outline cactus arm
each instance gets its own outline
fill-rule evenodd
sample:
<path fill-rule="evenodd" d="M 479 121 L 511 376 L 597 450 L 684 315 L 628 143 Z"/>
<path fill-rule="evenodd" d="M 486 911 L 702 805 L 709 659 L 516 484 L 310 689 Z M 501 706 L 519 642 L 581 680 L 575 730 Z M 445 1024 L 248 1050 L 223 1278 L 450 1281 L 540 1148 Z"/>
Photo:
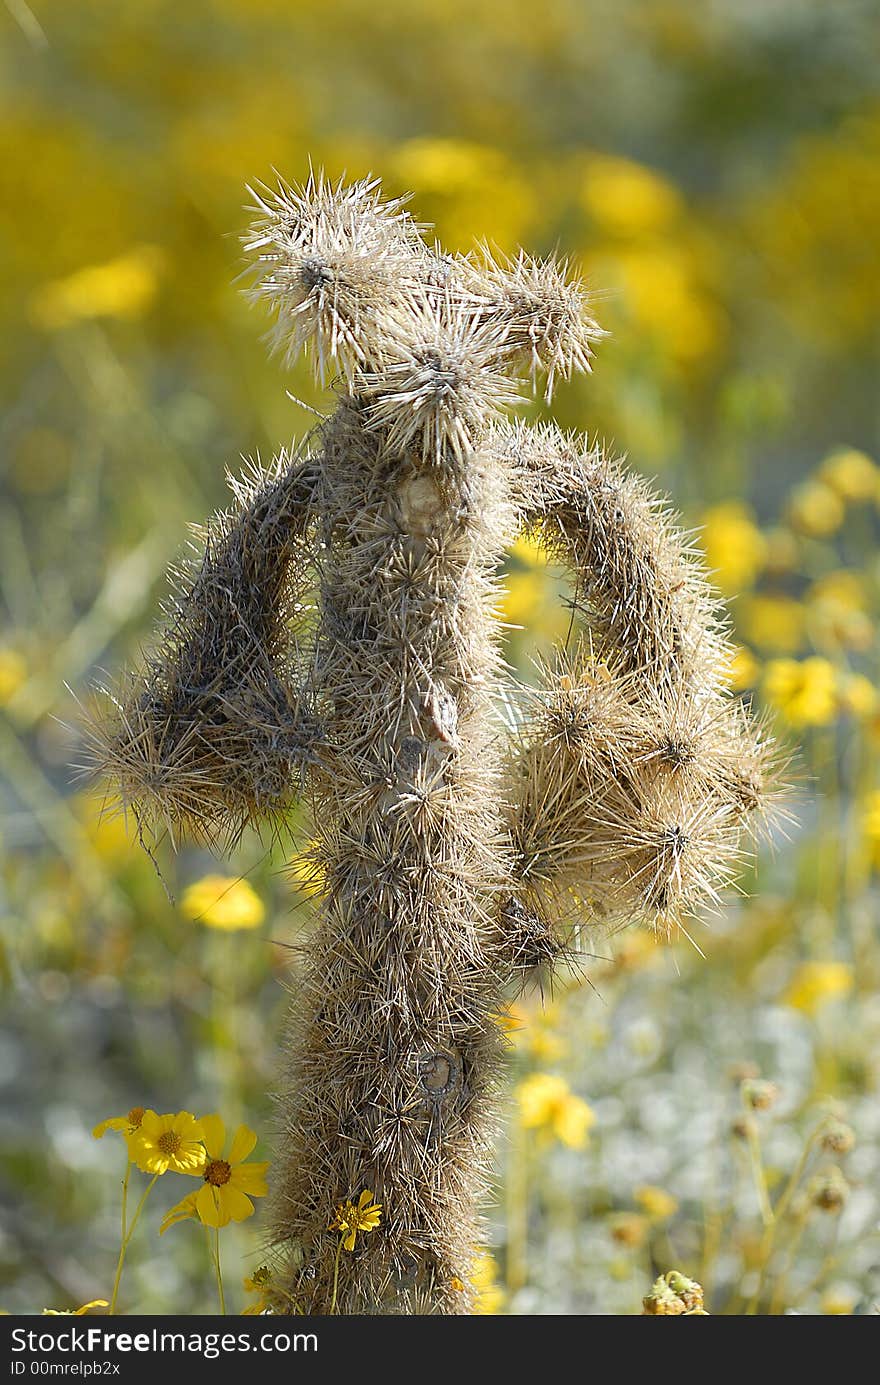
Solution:
<path fill-rule="evenodd" d="M 216 515 L 200 535 L 197 557 L 173 574 L 166 624 L 144 670 L 113 698 L 114 711 L 91 728 L 96 758 L 123 802 L 145 826 L 209 838 L 234 838 L 246 823 L 258 823 L 291 802 L 315 755 L 319 734 L 304 685 L 304 652 L 298 645 L 296 628 L 304 625 L 302 584 L 311 549 L 309 537 L 319 476 L 315 461 L 282 454 L 266 472 L 252 466 L 250 474 L 233 483 L 237 503 L 231 512 Z"/>
<path fill-rule="evenodd" d="M 509 826 L 523 905 L 540 918 L 642 917 L 666 931 L 719 902 L 719 890 L 734 876 L 748 831 L 766 815 L 773 758 L 772 743 L 739 700 L 728 696 L 724 680 L 730 652 L 711 588 L 699 559 L 644 482 L 626 473 L 598 447 L 588 448 L 554 429 L 517 427 L 499 431 L 497 447 L 519 471 L 524 524 L 572 573 L 576 584 L 575 607 L 587 626 L 587 638 L 545 670 L 543 683 L 513 748 L 508 768 Z"/>

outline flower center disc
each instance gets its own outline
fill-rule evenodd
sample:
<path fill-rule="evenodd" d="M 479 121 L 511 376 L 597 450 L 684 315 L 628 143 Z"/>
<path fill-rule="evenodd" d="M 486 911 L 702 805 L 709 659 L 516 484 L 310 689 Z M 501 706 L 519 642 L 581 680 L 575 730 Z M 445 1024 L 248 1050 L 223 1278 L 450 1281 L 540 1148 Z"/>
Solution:
<path fill-rule="evenodd" d="M 175 1131 L 165 1131 L 158 1137 L 157 1144 L 159 1149 L 164 1155 L 172 1156 L 177 1153 L 180 1147 L 180 1137 Z"/>
<path fill-rule="evenodd" d="M 229 1182 L 231 1175 L 231 1169 L 229 1163 L 223 1160 L 211 1160 L 205 1169 L 204 1176 L 205 1181 L 215 1186 L 222 1186 Z"/>
<path fill-rule="evenodd" d="M 142 1122 L 144 1112 L 144 1108 L 140 1107 L 136 1107 L 131 1109 L 128 1113 L 127 1119 L 128 1123 L 133 1130 L 139 1128 Z"/>

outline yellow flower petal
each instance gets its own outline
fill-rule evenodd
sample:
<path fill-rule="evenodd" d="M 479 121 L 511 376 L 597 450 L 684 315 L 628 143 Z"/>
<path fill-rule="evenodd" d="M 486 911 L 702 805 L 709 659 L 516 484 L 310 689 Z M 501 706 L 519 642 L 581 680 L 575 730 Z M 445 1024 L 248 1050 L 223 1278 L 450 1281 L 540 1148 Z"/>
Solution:
<path fill-rule="evenodd" d="M 238 1223 L 254 1214 L 254 1207 L 249 1197 L 233 1181 L 229 1183 L 218 1189 L 220 1207 L 227 1217 Z"/>
<path fill-rule="evenodd" d="M 268 1168 L 268 1162 L 237 1165 L 232 1174 L 234 1185 L 251 1196 L 266 1196 L 268 1189 L 265 1175 Z"/>
<path fill-rule="evenodd" d="M 229 1223 L 230 1217 L 221 1207 L 216 1188 L 206 1182 L 198 1191 L 196 1195 L 196 1207 L 199 1218 L 205 1225 L 216 1228 L 224 1226 Z"/>
<path fill-rule="evenodd" d="M 213 1159 L 218 1159 L 222 1157 L 226 1139 L 225 1126 L 221 1117 L 215 1113 L 202 1118 L 200 1123 L 202 1139 L 208 1154 Z"/>
<path fill-rule="evenodd" d="M 236 1164 L 246 1159 L 256 1146 L 257 1136 L 253 1130 L 242 1124 L 236 1129 L 228 1157 L 230 1164 Z"/>
<path fill-rule="evenodd" d="M 94 1138 L 99 1139 L 109 1130 L 120 1132 L 124 1131 L 128 1129 L 128 1120 L 124 1117 L 117 1117 L 115 1118 L 110 1118 L 100 1123 L 93 1129 L 92 1133 Z"/>
<path fill-rule="evenodd" d="M 192 1192 L 170 1209 L 163 1219 L 160 1226 L 160 1235 L 182 1220 L 193 1219 L 198 1216 L 197 1207 L 197 1192 Z"/>

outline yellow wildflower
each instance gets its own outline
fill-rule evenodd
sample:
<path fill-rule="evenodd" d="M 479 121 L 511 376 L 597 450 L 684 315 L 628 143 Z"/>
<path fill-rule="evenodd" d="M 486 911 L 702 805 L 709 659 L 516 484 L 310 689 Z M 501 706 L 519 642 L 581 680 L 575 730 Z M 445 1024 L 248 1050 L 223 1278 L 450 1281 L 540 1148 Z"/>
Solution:
<path fill-rule="evenodd" d="M 261 1315 L 272 1310 L 268 1296 L 272 1284 L 272 1272 L 268 1266 L 264 1265 L 256 1269 L 252 1276 L 244 1277 L 243 1284 L 246 1293 L 257 1295 L 256 1301 L 244 1309 L 242 1315 L 249 1316 Z"/>
<path fill-rule="evenodd" d="M 872 459 L 859 450 L 845 448 L 834 451 L 823 463 L 819 473 L 822 481 L 832 488 L 843 500 L 857 503 L 880 498 L 880 469 Z"/>
<path fill-rule="evenodd" d="M 743 634 L 760 649 L 785 654 L 795 653 L 802 647 L 804 636 L 805 613 L 802 605 L 790 597 L 778 595 L 760 594 L 751 596 L 737 603 L 738 624 Z"/>
<path fill-rule="evenodd" d="M 732 500 L 714 506 L 704 514 L 701 539 L 708 565 L 718 586 L 726 593 L 732 594 L 752 585 L 762 566 L 766 550 L 766 541 L 754 521 L 753 512 L 741 502 Z"/>
<path fill-rule="evenodd" d="M 99 1139 L 109 1130 L 128 1136 L 135 1135 L 140 1128 L 145 1114 L 145 1107 L 134 1107 L 124 1116 L 109 1118 L 100 1123 L 94 1128 L 92 1133 L 94 1138 Z"/>
<path fill-rule="evenodd" d="M 765 699 L 780 711 L 792 727 L 823 726 L 833 721 L 837 710 L 836 677 L 834 667 L 824 658 L 813 656 L 801 661 L 786 659 L 771 660 L 766 666 L 763 687 Z"/>
<path fill-rule="evenodd" d="M 538 1130 L 545 1134 L 558 1139 L 570 1148 L 584 1148 L 588 1141 L 588 1131 L 595 1122 L 595 1115 L 587 1103 L 572 1093 L 566 1081 L 560 1076 L 538 1073 L 531 1075 L 518 1085 L 516 1093 L 520 1109 L 520 1119 L 524 1128 Z"/>
<path fill-rule="evenodd" d="M 141 245 L 106 263 L 85 267 L 64 278 L 43 285 L 34 295 L 31 305 L 32 319 L 40 326 L 52 331 L 64 328 L 78 321 L 100 317 L 134 318 L 143 314 L 155 298 L 162 261 L 161 253 L 156 246 Z"/>
<path fill-rule="evenodd" d="M 159 1115 L 149 1108 L 143 1114 L 140 1126 L 130 1138 L 129 1148 L 132 1159 L 143 1172 L 162 1175 L 169 1171 L 180 1173 L 192 1173 L 197 1171 L 204 1157 L 202 1146 L 202 1126 L 191 1113 L 184 1111 Z"/>
<path fill-rule="evenodd" d="M 678 1209 L 679 1204 L 673 1196 L 661 1188 L 653 1185 L 645 1185 L 635 1190 L 634 1199 L 650 1219 L 656 1221 L 666 1220 L 672 1217 Z"/>
<path fill-rule="evenodd" d="M 845 515 L 844 505 L 838 493 L 822 481 L 810 480 L 797 487 L 790 499 L 788 512 L 791 525 L 798 532 L 808 537 L 823 538 L 835 533 L 841 526 Z"/>
<path fill-rule="evenodd" d="M 184 893 L 181 902 L 181 909 L 188 918 L 219 930 L 232 931 L 259 927 L 265 919 L 265 909 L 262 901 L 247 881 L 239 878 L 216 875 L 208 875 L 188 887 Z"/>
<path fill-rule="evenodd" d="M 683 207 L 679 191 L 665 177 L 642 165 L 622 158 L 606 155 L 596 155 L 589 158 L 581 186 L 581 202 L 593 221 L 609 234 L 629 237 L 662 230 L 677 219 Z"/>
<path fill-rule="evenodd" d="M 382 1204 L 372 1202 L 373 1192 L 365 1189 L 360 1195 L 357 1202 L 349 1200 L 337 1206 L 334 1216 L 330 1224 L 330 1229 L 340 1232 L 344 1249 L 352 1252 L 355 1247 L 357 1232 L 368 1233 L 377 1227 L 381 1219 Z"/>
<path fill-rule="evenodd" d="M 728 685 L 733 692 L 741 692 L 755 686 L 760 675 L 760 663 L 750 649 L 744 646 L 736 646 L 732 651 L 727 667 L 727 679 Z"/>
<path fill-rule="evenodd" d="M 81 1316 L 88 1315 L 92 1309 L 109 1307 L 109 1300 L 91 1300 L 76 1310 L 56 1310 L 47 1308 L 42 1310 L 42 1315 L 57 1316 Z"/>
<path fill-rule="evenodd" d="M 475 1315 L 494 1315 L 499 1313 L 505 1302 L 505 1294 L 497 1282 L 498 1267 L 494 1256 L 487 1252 L 482 1252 L 475 1260 L 471 1270 L 470 1281 L 477 1292 L 474 1308 Z"/>
<path fill-rule="evenodd" d="M 27 675 L 27 666 L 21 654 L 8 647 L 1 647 L 0 652 L 0 706 L 5 705 L 10 702 L 20 686 L 25 682 Z"/>
<path fill-rule="evenodd" d="M 853 984 L 853 969 L 845 963 L 831 961 L 809 961 L 800 965 L 791 979 L 782 998 L 784 1003 L 812 1016 L 827 1002 L 846 995 L 851 991 Z"/>
<path fill-rule="evenodd" d="M 257 1143 L 256 1133 L 244 1125 L 237 1126 L 229 1150 L 225 1154 L 226 1136 L 225 1126 L 219 1115 L 209 1115 L 200 1122 L 205 1151 L 201 1167 L 193 1171 L 202 1177 L 203 1185 L 196 1195 L 196 1207 L 199 1219 L 207 1226 L 222 1227 L 230 1221 L 240 1222 L 251 1216 L 255 1210 L 251 1198 L 265 1196 L 268 1190 L 265 1176 L 269 1162 L 245 1163 Z"/>

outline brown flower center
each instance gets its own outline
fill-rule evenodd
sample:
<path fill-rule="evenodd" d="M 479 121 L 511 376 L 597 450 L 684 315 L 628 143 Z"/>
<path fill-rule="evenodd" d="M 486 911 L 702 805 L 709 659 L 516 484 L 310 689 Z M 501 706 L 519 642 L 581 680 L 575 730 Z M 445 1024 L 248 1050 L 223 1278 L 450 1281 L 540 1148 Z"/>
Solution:
<path fill-rule="evenodd" d="M 140 1107 L 134 1107 L 128 1112 L 127 1119 L 129 1126 L 133 1129 L 138 1129 L 141 1125 L 144 1114 L 144 1108 Z"/>
<path fill-rule="evenodd" d="M 180 1136 L 172 1129 L 161 1134 L 157 1141 L 157 1145 L 162 1154 L 169 1156 L 173 1156 L 177 1154 L 180 1148 L 181 1143 Z"/>
<path fill-rule="evenodd" d="M 210 1160 L 204 1171 L 204 1180 L 214 1186 L 220 1187 L 228 1183 L 231 1177 L 231 1166 L 226 1160 Z"/>

